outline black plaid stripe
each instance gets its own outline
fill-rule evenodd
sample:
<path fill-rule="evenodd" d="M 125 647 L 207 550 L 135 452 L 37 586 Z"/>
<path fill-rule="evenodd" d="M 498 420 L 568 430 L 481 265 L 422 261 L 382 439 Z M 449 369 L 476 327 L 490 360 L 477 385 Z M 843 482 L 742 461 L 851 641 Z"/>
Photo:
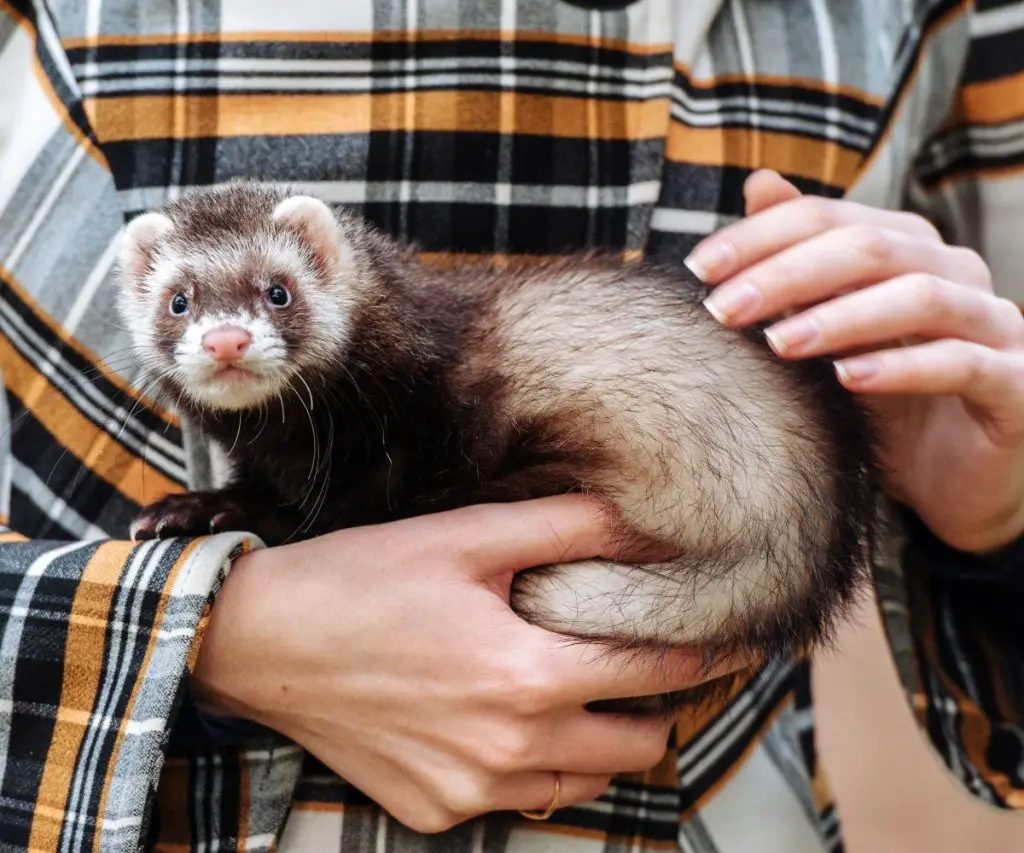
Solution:
<path fill-rule="evenodd" d="M 73 76 L 66 72 L 65 54 L 60 45 L 59 32 L 49 12 L 38 3 L 27 0 L 7 0 L 4 5 L 14 21 L 26 25 L 34 35 L 36 58 L 54 94 L 68 111 L 69 118 L 81 135 L 92 142 L 96 141 L 75 91 L 76 82 Z"/>
<path fill-rule="evenodd" d="M 926 729 L 943 754 L 943 759 L 968 789 L 987 802 L 1010 809 L 1012 792 L 1024 790 L 1024 629 L 1019 618 L 1019 602 L 1001 586 L 926 574 L 929 570 L 913 548 L 908 556 L 910 612 L 915 628 L 914 644 L 917 658 L 922 663 L 921 682 L 925 700 L 923 714 Z"/>
<path fill-rule="evenodd" d="M 1019 33 L 1015 31 L 996 31 L 978 39 L 965 64 L 962 74 L 964 89 L 958 105 L 961 120 L 950 122 L 937 133 L 924 150 L 918 164 L 920 179 L 926 188 L 933 191 L 939 189 L 942 184 L 957 180 L 968 180 L 979 174 L 1011 175 L 1020 173 L 1024 167 L 1024 118 L 1005 111 L 1006 103 L 1014 103 L 1024 85 L 1024 55 L 1019 48 Z"/>
<path fill-rule="evenodd" d="M 70 48 L 66 54 L 86 97 L 107 97 L 126 94 L 211 93 L 229 92 L 314 94 L 445 90 L 457 86 L 483 91 L 504 91 L 502 75 L 514 75 L 516 91 L 543 94 L 583 94 L 595 89 L 603 98 L 622 99 L 665 90 L 670 76 L 671 52 L 637 54 L 622 50 L 565 43 L 486 39 L 466 40 L 425 38 L 414 41 L 388 40 L 346 42 L 300 41 L 193 42 L 186 55 L 174 43 Z M 176 69 L 183 59 L 184 70 Z"/>
<path fill-rule="evenodd" d="M 109 627 L 100 633 L 81 627 L 97 616 L 83 597 L 81 578 L 106 576 L 91 567 L 101 556 L 102 543 L 60 545 L 42 540 L 0 548 L 0 633 L 8 642 L 16 634 L 25 654 L 0 679 L 0 697 L 10 696 L 10 708 L 0 708 L 0 754 L 5 771 L 0 774 L 0 839 L 12 849 L 26 849 L 30 836 L 57 838 L 77 849 L 90 849 L 115 742 L 135 695 L 136 680 L 161 612 L 168 579 L 182 557 L 183 543 L 135 549 L 111 587 L 96 587 L 95 594 L 109 599 Z M 83 654 L 85 649 L 69 647 L 74 632 L 104 654 L 78 670 L 75 693 L 84 705 L 67 706 L 65 669 L 69 654 Z M 89 692 L 89 670 L 96 667 L 96 692 Z M 73 713 L 89 721 L 83 730 L 68 718 Z M 38 803 L 52 810 L 41 815 L 35 810 Z M 58 708 L 65 714 L 64 724 L 58 724 Z M 34 567 L 26 578 L 24 566 Z"/>
<path fill-rule="evenodd" d="M 395 95 L 410 99 L 510 91 L 518 100 L 584 91 L 604 110 L 665 98 L 665 119 L 684 131 L 769 132 L 818 152 L 841 151 L 853 164 L 887 146 L 920 59 L 936 49 L 928 34 L 961 12 L 959 3 L 915 2 L 910 25 L 884 32 L 893 42 L 892 79 L 862 75 L 850 62 L 864 33 L 861 3 L 828 4 L 842 71 L 856 85 L 831 91 L 814 59 L 794 60 L 791 78 L 780 82 L 769 57 L 755 54 L 753 67 L 741 55 L 742 30 L 755 16 L 751 3 L 722 12 L 713 46 L 712 81 L 699 80 L 663 50 L 639 52 L 615 44 L 535 38 L 539 15 L 568 6 L 523 2 L 522 38 L 399 38 L 351 40 L 165 39 L 130 45 L 70 46 L 67 57 L 85 97 L 95 104 L 150 92 L 177 93 L 181 100 L 215 91 L 261 94 L 361 92 L 375 104 Z M 570 134 L 473 128 L 474 118 L 448 130 L 362 128 L 343 134 L 312 133 L 289 123 L 286 111 L 279 118 L 286 136 L 200 134 L 156 139 L 102 139 L 127 215 L 155 205 L 185 186 L 208 184 L 244 174 L 307 185 L 432 252 L 545 254 L 588 245 L 641 249 L 677 261 L 703 233 L 742 212 L 741 186 L 754 161 L 726 152 L 715 160 L 664 163 L 663 137 L 603 139 L 588 126 Z M 717 758 L 678 789 L 620 783 L 593 809 L 567 809 L 560 828 L 604 832 L 606 849 L 634 849 L 686 839 L 687 848 L 716 851 L 714 826 L 699 813 L 680 830 L 679 810 L 731 770 L 768 715 L 791 695 L 798 710 L 809 706 L 801 666 L 760 674 L 731 706 L 749 704 L 748 723 L 685 744 L 678 761 L 682 775 L 712 750 Z M 277 764 L 275 797 L 259 799 L 245 781 L 268 768 L 267 758 L 255 750 L 196 753 L 188 775 L 189 843 L 232 847 L 244 831 L 255 850 L 269 843 L 284 817 L 289 774 Z M 974 765 L 976 750 L 962 741 L 963 709 L 948 698 L 948 673 L 982 680 L 970 699 L 990 715 L 997 713 L 994 692 L 1011 669 L 975 642 L 955 601 L 948 601 L 958 633 L 939 636 L 937 657 L 918 645 L 918 660 L 937 662 L 924 672 L 935 712 L 927 730 L 984 796 L 999 796 Z M 127 504 L 75 463 L 51 464 L 64 448 L 31 417 L 25 420 L 15 459 L 28 470 L 86 484 L 71 493 L 77 515 L 106 529 Z M 983 165 L 1015 165 L 1020 147 L 1009 123 L 997 133 L 981 125 L 938 140 L 920 165 L 927 183 L 968 175 Z M 175 32 L 179 25 L 169 6 L 100 3 L 101 32 Z M 1016 41 L 998 31 L 979 39 L 967 63 L 967 81 L 1003 80 L 1012 71 L 1007 52 Z M 368 811 L 356 792 L 309 764 L 295 791 L 299 806 L 332 797 Z M 70 535 L 50 509 L 16 484 L 14 502 L 27 529 Z M 61 79 L 51 41 L 43 38 L 40 58 L 80 133 L 93 133 L 75 93 Z M 842 176 L 818 174 L 798 163 L 788 175 L 802 190 L 837 197 L 847 188 Z M 791 56 L 814 35 L 806 17 L 812 5 L 796 3 L 783 43 Z M 69 839 L 87 838 L 100 805 L 79 781 L 71 810 L 87 816 Z M 380 815 L 362 823 L 345 820 L 346 850 L 376 844 Z M 218 30 L 217 4 L 185 4 L 188 32 Z M 415 21 L 405 21 L 397 5 L 381 2 L 377 24 L 417 27 L 431 17 L 425 5 Z M 815 820 L 830 849 L 842 849 L 834 812 L 829 804 Z M 814 774 L 813 730 L 808 726 L 796 735 L 807 774 Z M 162 423 L 143 412 L 130 423 L 137 436 L 149 438 Z M 60 10 L 62 34 L 82 31 L 84 11 Z M 473 4 L 463 4 L 455 23 L 475 27 L 483 12 Z M 501 849 L 503 835 L 490 824 L 484 831 L 485 850 Z M 621 34 L 622 17 L 601 18 L 601 35 Z M 982 2 L 979 14 L 1019 8 L 1019 4 Z M 469 850 L 473 829 L 451 834 L 454 846 Z M 651 213 L 681 213 L 656 220 L 672 227 L 651 229 Z M 73 354 L 63 353 L 55 366 L 76 369 Z M 596 18 L 561 17 L 579 29 Z M 781 12 L 764 8 L 762 24 Z M 995 733 L 992 748 L 1013 731 Z M 127 839 L 131 827 L 110 832 Z M 118 392 L 104 389 L 106 405 Z M 884 91 L 867 84 L 882 79 Z M 169 442 L 181 442 L 172 427 Z"/>
<path fill-rule="evenodd" d="M 0 331 L 21 356 L 34 365 L 39 365 L 55 391 L 74 403 L 87 419 L 99 429 L 107 430 L 113 440 L 135 453 L 145 454 L 154 468 L 170 478 L 182 479 L 184 475 L 184 459 L 181 449 L 181 432 L 176 425 L 143 406 L 112 382 L 97 365 L 89 363 L 82 355 L 62 340 L 8 286 L 0 289 Z M 147 440 L 155 434 L 159 441 L 150 448 Z"/>
<path fill-rule="evenodd" d="M 54 334 L 9 286 L 0 291 L 0 326 L 6 342 L 22 358 L 39 369 L 34 380 L 26 385 L 31 408 L 8 390 L 9 445 L 16 476 L 12 484 L 16 497 L 12 502 L 11 525 L 27 535 L 71 540 L 87 533 L 82 524 L 92 525 L 96 532 L 126 536 L 129 520 L 138 510 L 138 504 L 96 473 L 77 454 L 69 452 L 37 416 L 55 405 L 58 397 L 80 413 L 91 432 L 88 442 L 116 442 L 125 452 L 144 456 L 154 472 L 182 484 L 185 475 L 180 432 L 109 381 L 81 355 Z M 69 528 L 69 515 L 75 520 Z"/>

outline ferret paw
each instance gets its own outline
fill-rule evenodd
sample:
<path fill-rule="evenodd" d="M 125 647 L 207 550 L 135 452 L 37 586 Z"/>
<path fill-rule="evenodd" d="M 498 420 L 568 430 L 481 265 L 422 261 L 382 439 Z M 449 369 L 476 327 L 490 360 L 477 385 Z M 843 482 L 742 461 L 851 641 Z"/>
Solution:
<path fill-rule="evenodd" d="M 246 528 L 246 517 L 240 507 L 230 499 L 217 493 L 188 493 L 168 496 L 146 507 L 131 525 L 129 532 L 132 541 L 163 539 L 179 536 L 193 536 L 208 535 L 229 530 L 241 530 Z"/>

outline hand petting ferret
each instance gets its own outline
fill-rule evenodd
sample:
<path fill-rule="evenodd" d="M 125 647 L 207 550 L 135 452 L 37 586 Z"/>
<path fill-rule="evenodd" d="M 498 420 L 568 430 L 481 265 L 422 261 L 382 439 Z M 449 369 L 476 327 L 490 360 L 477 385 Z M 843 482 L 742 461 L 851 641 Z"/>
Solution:
<path fill-rule="evenodd" d="M 970 249 L 946 244 L 932 224 L 914 214 L 881 210 L 848 201 L 806 197 L 776 173 L 763 170 L 750 176 L 745 187 L 748 216 L 700 242 L 687 262 L 696 274 L 715 288 L 706 305 L 726 326 L 739 327 L 789 315 L 770 326 L 768 337 L 777 354 L 791 360 L 832 354 L 838 358 L 835 370 L 846 388 L 863 396 L 880 415 L 881 453 L 890 494 L 916 512 L 936 536 L 955 548 L 981 553 L 998 549 L 1024 534 L 1024 319 L 1018 306 L 993 294 L 991 274 L 984 260 Z"/>

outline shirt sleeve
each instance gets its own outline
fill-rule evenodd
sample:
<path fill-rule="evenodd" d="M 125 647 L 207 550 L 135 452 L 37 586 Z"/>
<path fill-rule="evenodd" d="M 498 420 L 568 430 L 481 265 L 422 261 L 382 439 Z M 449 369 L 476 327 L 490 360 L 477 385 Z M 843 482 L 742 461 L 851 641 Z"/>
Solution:
<path fill-rule="evenodd" d="M 108 540 L 85 542 L 29 541 L 6 529 L 0 532 L 0 789 L 0 848 L 54 850 L 68 842 L 73 849 L 141 850 L 174 721 L 186 697 L 187 683 L 215 595 L 235 558 L 251 546 L 245 535 L 226 534 L 190 541 L 179 539 L 142 543 Z"/>
<path fill-rule="evenodd" d="M 1024 562 L 1013 559 L 1023 549 L 1011 548 L 998 561 L 980 561 L 941 545 L 912 514 L 892 518 L 897 531 L 894 549 L 876 570 L 883 618 L 901 677 L 918 720 L 950 772 L 974 796 L 1004 809 L 1024 809 L 1024 580 Z M 935 222 L 948 242 L 976 249 L 991 266 L 996 293 L 1024 305 L 1024 43 L 1024 3 L 978 0 L 969 17 L 970 43 L 950 112 L 940 129 L 925 143 L 916 164 L 907 205 Z"/>
<path fill-rule="evenodd" d="M 74 83 L 43 3 L 0 2 L 0 384 L 0 710 L 0 850 L 144 850 L 155 812 L 154 799 L 181 719 L 189 716 L 188 684 L 215 596 L 237 558 L 260 542 L 241 533 L 143 543 L 122 542 L 130 515 L 146 495 L 139 484 L 180 487 L 182 479 L 162 423 L 144 422 L 164 445 L 164 463 L 141 466 L 139 452 L 146 443 L 115 435 L 131 413 L 121 410 L 124 389 L 100 382 L 82 339 L 101 339 L 75 303 L 120 230 L 121 213 L 109 171 L 80 111 Z M 64 221 L 88 216 L 93 239 L 79 243 L 60 239 Z"/>

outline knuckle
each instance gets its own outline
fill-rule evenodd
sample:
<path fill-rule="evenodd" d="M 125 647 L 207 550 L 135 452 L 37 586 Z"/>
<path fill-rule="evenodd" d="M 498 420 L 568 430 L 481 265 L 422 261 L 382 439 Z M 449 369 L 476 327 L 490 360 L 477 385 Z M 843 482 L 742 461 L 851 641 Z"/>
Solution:
<path fill-rule="evenodd" d="M 964 271 L 965 278 L 972 284 L 991 290 L 992 286 L 992 278 L 990 268 L 982 256 L 975 250 L 968 247 L 956 246 L 951 248 L 957 260 L 958 264 Z"/>
<path fill-rule="evenodd" d="M 802 208 L 801 214 L 819 230 L 824 231 L 830 230 L 841 225 L 841 216 L 839 208 L 833 201 L 819 196 L 806 196 L 799 201 Z"/>
<path fill-rule="evenodd" d="M 1024 315 L 1020 306 L 1011 300 L 1003 297 L 996 297 L 997 307 L 996 309 L 1000 324 L 1004 327 L 1007 340 L 1013 343 L 1024 344 Z"/>
<path fill-rule="evenodd" d="M 410 829 L 417 833 L 426 835 L 443 833 L 461 822 L 459 816 L 440 808 L 431 809 L 422 809 L 407 816 L 395 816 L 399 821 Z"/>
<path fill-rule="evenodd" d="M 949 295 L 947 285 L 940 279 L 930 274 L 920 273 L 912 276 L 910 280 L 914 299 L 923 312 L 930 316 L 945 313 L 949 307 Z"/>
<path fill-rule="evenodd" d="M 550 679 L 539 673 L 526 673 L 518 676 L 511 686 L 511 699 L 509 706 L 514 713 L 522 717 L 532 717 L 540 715 L 552 710 L 556 702 L 557 687 Z"/>
<path fill-rule="evenodd" d="M 563 802 L 574 805 L 593 801 L 605 793 L 612 783 L 613 777 L 609 775 L 599 775 L 601 776 L 588 777 L 585 782 L 581 784 L 579 790 L 573 795 L 569 795 Z"/>
<path fill-rule="evenodd" d="M 863 224 L 849 226 L 846 235 L 855 249 L 876 263 L 883 263 L 891 257 L 893 247 L 891 236 L 883 229 L 873 225 Z"/>
<path fill-rule="evenodd" d="M 942 240 L 941 233 L 934 223 L 920 214 L 914 212 L 902 211 L 899 215 L 902 222 L 904 222 L 907 231 L 921 238 L 932 240 Z"/>
<path fill-rule="evenodd" d="M 668 746 L 668 731 L 663 727 L 659 727 L 636 738 L 630 750 L 629 757 L 630 767 L 626 769 L 630 772 L 644 772 L 658 765 L 665 757 Z"/>
<path fill-rule="evenodd" d="M 992 352 L 986 347 L 960 339 L 955 339 L 946 343 L 944 356 L 946 361 L 956 366 L 956 371 L 960 379 L 959 383 L 965 387 L 972 387 L 985 380 L 988 367 L 988 360 L 985 353 Z M 918 372 L 925 372 L 929 369 L 929 365 L 923 361 L 914 365 Z"/>
<path fill-rule="evenodd" d="M 492 800 L 493 783 L 484 775 L 466 771 L 446 778 L 442 793 L 442 814 L 453 816 L 468 816 L 488 811 Z"/>
<path fill-rule="evenodd" d="M 973 386 L 985 379 L 988 371 L 989 360 L 987 356 L 989 349 L 963 341 L 958 343 L 958 358 L 962 359 L 965 366 L 968 384 Z"/>
<path fill-rule="evenodd" d="M 511 773 L 523 769 L 534 752 L 534 739 L 523 725 L 509 724 L 502 727 L 489 738 L 481 748 L 478 760 L 485 769 L 496 773 Z"/>
<path fill-rule="evenodd" d="M 504 678 L 499 688 L 503 707 L 517 717 L 532 717 L 551 711 L 556 704 L 559 693 L 559 683 L 550 672 L 543 657 L 539 654 L 525 653 L 521 652 L 504 665 Z"/>
<path fill-rule="evenodd" d="M 647 770 L 652 768 L 659 764 L 665 756 L 668 748 L 668 740 L 667 733 L 661 733 L 660 736 L 656 735 L 649 737 L 637 758 L 642 761 L 642 769 Z"/>

